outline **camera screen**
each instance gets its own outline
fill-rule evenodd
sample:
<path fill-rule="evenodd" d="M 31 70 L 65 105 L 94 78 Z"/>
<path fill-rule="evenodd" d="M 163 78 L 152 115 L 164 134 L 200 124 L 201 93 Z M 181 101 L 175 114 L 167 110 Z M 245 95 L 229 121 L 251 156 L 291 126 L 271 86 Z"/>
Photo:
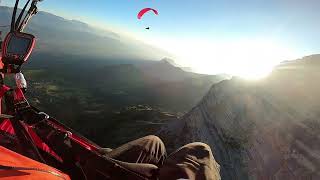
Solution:
<path fill-rule="evenodd" d="M 27 38 L 23 38 L 15 36 L 12 36 L 8 44 L 7 51 L 9 54 L 20 55 L 25 55 L 27 52 L 29 48 L 31 41 L 31 40 Z"/>

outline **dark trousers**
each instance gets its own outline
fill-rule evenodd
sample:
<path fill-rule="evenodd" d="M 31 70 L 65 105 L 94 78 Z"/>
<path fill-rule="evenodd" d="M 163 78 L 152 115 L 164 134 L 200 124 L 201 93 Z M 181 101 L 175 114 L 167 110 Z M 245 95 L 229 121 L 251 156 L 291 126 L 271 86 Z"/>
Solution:
<path fill-rule="evenodd" d="M 203 143 L 193 143 L 182 147 L 173 153 L 167 156 L 166 150 L 164 144 L 161 139 L 155 136 L 147 136 L 123 145 L 113 150 L 109 149 L 104 149 L 105 156 L 119 161 L 131 163 L 138 163 L 143 165 L 138 171 L 147 171 L 151 168 L 156 169 L 156 171 L 149 171 L 156 173 L 156 177 L 161 180 L 176 180 L 180 179 L 201 180 L 221 180 L 219 172 L 220 168 L 219 164 L 215 160 L 209 146 Z"/>

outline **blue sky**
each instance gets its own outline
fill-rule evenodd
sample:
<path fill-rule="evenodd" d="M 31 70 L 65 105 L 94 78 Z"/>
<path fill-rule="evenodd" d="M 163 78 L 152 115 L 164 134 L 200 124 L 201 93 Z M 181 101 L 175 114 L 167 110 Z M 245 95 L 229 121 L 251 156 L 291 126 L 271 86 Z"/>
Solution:
<path fill-rule="evenodd" d="M 192 66 L 200 71 L 213 71 L 218 74 L 218 69 L 225 71 L 233 64 L 243 64 L 250 65 L 253 61 L 272 66 L 280 61 L 320 52 L 320 0 L 315 0 L 46 0 L 41 4 L 40 9 L 69 18 L 78 19 L 97 25 L 128 33 L 132 36 L 175 54 L 180 64 Z M 148 14 L 141 21 L 137 20 L 136 16 L 140 9 L 150 7 L 157 9 L 161 15 Z M 216 67 L 220 60 L 226 61 L 223 68 Z M 239 53 L 239 56 L 224 56 L 223 53 Z M 199 61 L 195 59 L 200 53 L 203 61 L 201 66 Z M 13 0 L 4 0 L 4 4 L 14 4 Z M 244 53 L 248 53 L 255 48 L 255 56 Z M 215 67 L 215 68 L 204 70 L 207 65 Z M 150 31 L 144 30 L 148 26 L 152 27 Z M 240 71 L 249 71 L 247 67 Z M 266 57 L 259 60 L 261 55 Z M 214 52 L 218 52 L 215 56 Z"/>

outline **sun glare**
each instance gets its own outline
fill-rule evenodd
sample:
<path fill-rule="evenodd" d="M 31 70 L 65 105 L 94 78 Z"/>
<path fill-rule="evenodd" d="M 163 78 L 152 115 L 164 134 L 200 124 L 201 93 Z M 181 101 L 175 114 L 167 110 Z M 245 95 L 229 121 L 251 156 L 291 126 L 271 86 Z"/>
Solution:
<path fill-rule="evenodd" d="M 241 40 L 233 42 L 213 43 L 198 42 L 179 44 L 174 47 L 176 51 L 180 50 L 179 54 L 183 54 L 180 57 L 182 64 L 187 62 L 186 66 L 191 66 L 197 73 L 214 74 L 225 73 L 244 78 L 255 80 L 263 78 L 269 75 L 274 67 L 282 61 L 293 58 L 296 56 L 293 52 L 280 43 L 276 41 L 260 39 L 255 39 L 253 40 Z M 175 44 L 171 44 L 172 47 Z"/>

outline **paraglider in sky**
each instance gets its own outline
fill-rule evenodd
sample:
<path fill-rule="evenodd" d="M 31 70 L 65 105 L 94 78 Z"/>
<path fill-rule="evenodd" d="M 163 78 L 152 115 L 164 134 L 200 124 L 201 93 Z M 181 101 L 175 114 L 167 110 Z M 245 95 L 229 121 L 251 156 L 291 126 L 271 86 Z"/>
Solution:
<path fill-rule="evenodd" d="M 152 8 L 145 8 L 143 9 L 139 12 L 137 17 L 139 18 L 137 19 L 142 19 L 142 18 L 147 12 L 152 11 L 155 15 L 159 15 L 158 11 Z M 144 29 L 149 30 L 150 30 L 150 27 L 147 27 Z"/>
<path fill-rule="evenodd" d="M 142 18 L 146 13 L 150 11 L 154 12 L 154 14 L 158 15 L 159 14 L 158 11 L 152 8 L 145 8 L 143 9 L 139 12 L 137 17 L 139 18 L 137 19 L 142 19 Z"/>

